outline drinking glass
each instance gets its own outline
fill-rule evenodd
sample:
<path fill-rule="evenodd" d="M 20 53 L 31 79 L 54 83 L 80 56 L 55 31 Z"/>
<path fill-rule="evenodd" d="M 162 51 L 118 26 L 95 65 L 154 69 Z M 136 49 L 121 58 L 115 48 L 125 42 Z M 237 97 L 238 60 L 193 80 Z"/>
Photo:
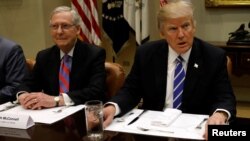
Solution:
<path fill-rule="evenodd" d="M 92 141 L 98 141 L 102 140 L 103 136 L 103 105 L 102 101 L 96 100 L 90 100 L 92 101 L 87 101 L 85 104 L 86 107 L 85 108 L 86 123 L 87 133 L 87 137 Z"/>

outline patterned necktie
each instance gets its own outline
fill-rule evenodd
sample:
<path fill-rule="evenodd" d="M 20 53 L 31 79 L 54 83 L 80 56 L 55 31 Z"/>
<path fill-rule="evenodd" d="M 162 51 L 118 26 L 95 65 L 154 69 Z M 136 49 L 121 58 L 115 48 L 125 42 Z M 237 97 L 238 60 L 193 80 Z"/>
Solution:
<path fill-rule="evenodd" d="M 59 90 L 60 94 L 63 93 L 67 93 L 69 90 L 69 83 L 70 78 L 69 76 L 70 74 L 72 61 L 70 56 L 66 54 L 62 57 L 61 64 L 59 72 Z M 65 118 L 64 117 L 64 122 L 67 130 L 73 130 L 74 128 L 74 121 L 72 117 L 70 116 Z"/>
<path fill-rule="evenodd" d="M 71 67 L 71 57 L 69 55 L 65 54 L 62 59 L 60 68 L 59 73 L 59 90 L 60 94 L 63 93 L 67 93 L 69 90 L 69 84 L 70 80 L 69 82 L 70 78 L 69 78 Z"/>
<path fill-rule="evenodd" d="M 178 108 L 176 109 L 180 108 L 182 101 L 182 96 L 184 84 L 185 76 L 185 72 L 182 64 L 183 58 L 180 56 L 179 55 L 176 59 L 176 65 L 174 77 L 174 83 L 173 98 L 174 98 L 173 103 L 173 108 Z"/>

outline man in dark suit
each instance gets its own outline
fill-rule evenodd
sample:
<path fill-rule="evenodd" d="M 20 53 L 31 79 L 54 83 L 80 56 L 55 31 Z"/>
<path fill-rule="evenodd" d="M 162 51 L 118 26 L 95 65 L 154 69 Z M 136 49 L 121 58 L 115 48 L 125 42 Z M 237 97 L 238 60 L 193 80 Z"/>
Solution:
<path fill-rule="evenodd" d="M 22 49 L 21 46 L 14 42 L 8 39 L 1 37 L 0 38 L 0 104 L 10 101 L 14 101 L 16 99 L 16 95 L 18 86 L 22 83 L 25 73 L 27 70 L 26 66 L 25 57 Z"/>
<path fill-rule="evenodd" d="M 106 55 L 104 49 L 90 44 L 85 43 L 77 39 L 80 32 L 79 17 L 76 12 L 69 7 L 63 6 L 57 8 L 51 13 L 50 28 L 51 35 L 56 45 L 55 45 L 50 48 L 38 52 L 35 65 L 32 73 L 32 77 L 26 81 L 26 83 L 20 87 L 19 98 L 18 96 L 19 101 L 24 108 L 33 109 L 38 109 L 66 105 L 74 105 L 83 104 L 89 100 L 103 100 L 104 98 L 105 82 L 106 76 L 104 64 Z M 60 83 L 65 83 L 66 78 L 59 83 L 59 78 L 64 77 L 59 70 L 62 68 L 62 64 L 65 56 L 66 54 L 70 63 L 65 66 L 72 66 L 67 68 L 69 73 L 69 82 L 67 90 L 63 90 Z"/>
<path fill-rule="evenodd" d="M 183 89 L 184 90 L 180 92 L 182 97 L 179 108 L 183 113 L 206 114 L 211 115 L 206 124 L 224 124 L 230 120 L 235 118 L 236 114 L 236 103 L 234 94 L 229 79 L 227 71 L 227 61 L 225 53 L 222 49 L 213 46 L 199 39 L 194 37 L 195 31 L 195 22 L 193 18 L 193 11 L 192 4 L 187 1 L 176 1 L 174 2 L 170 2 L 161 8 L 158 14 L 158 26 L 164 40 L 153 41 L 138 47 L 135 56 L 134 63 L 123 87 L 106 105 L 104 109 L 104 127 L 108 126 L 116 115 L 122 115 L 138 105 L 138 104 L 142 98 L 143 102 L 141 108 L 145 109 L 161 111 L 165 108 L 173 108 L 175 100 L 173 94 L 175 90 L 173 82 L 175 78 L 174 75 L 176 60 L 177 56 L 181 56 L 185 74 Z"/>

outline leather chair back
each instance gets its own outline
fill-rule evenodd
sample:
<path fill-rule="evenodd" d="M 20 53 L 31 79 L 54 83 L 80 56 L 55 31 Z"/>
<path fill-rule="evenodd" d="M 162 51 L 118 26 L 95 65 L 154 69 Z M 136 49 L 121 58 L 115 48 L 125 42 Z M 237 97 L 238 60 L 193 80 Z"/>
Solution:
<path fill-rule="evenodd" d="M 26 64 L 28 68 L 29 71 L 33 71 L 32 70 L 35 64 L 35 60 L 33 59 L 26 59 Z"/>
<path fill-rule="evenodd" d="M 123 86 L 125 79 L 125 73 L 124 69 L 120 64 L 116 63 L 109 62 L 105 62 L 105 68 L 107 77 L 106 79 L 106 83 L 107 95 L 106 93 L 107 99 L 108 99 L 115 95 L 119 89 Z"/>
<path fill-rule="evenodd" d="M 233 65 L 232 67 L 232 62 L 230 58 L 230 57 L 227 56 L 227 69 L 229 77 L 233 76 L 232 75 L 232 69 Z"/>

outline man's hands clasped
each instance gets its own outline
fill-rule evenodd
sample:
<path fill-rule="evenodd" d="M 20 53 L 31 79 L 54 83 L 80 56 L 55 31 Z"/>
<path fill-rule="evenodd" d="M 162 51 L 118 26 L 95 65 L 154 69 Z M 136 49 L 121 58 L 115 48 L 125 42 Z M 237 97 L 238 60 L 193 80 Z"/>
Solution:
<path fill-rule="evenodd" d="M 18 98 L 19 103 L 26 109 L 38 110 L 44 108 L 56 107 L 55 106 L 54 96 L 51 96 L 41 92 L 34 92 L 30 93 L 26 92 L 26 93 L 21 94 Z"/>

